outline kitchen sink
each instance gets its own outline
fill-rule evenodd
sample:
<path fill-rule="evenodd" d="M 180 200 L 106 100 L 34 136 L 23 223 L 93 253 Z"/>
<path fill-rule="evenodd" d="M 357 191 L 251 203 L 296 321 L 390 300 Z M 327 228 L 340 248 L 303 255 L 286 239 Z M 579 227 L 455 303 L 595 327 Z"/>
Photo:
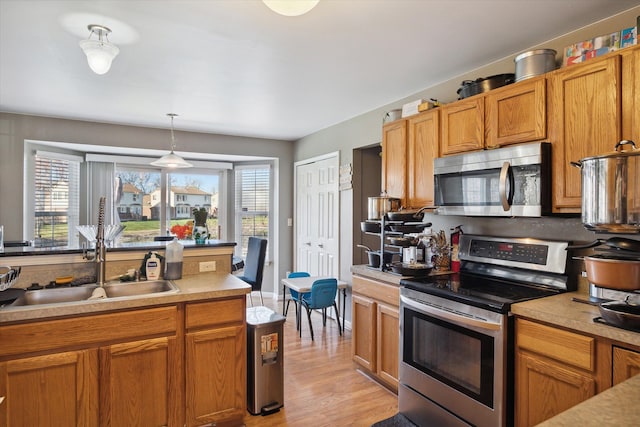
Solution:
<path fill-rule="evenodd" d="M 80 286 L 26 291 L 26 292 L 5 308 L 49 304 L 58 304 L 85 301 L 89 299 L 92 295 L 94 290 L 98 287 L 97 284 L 89 284 Z M 178 288 L 171 281 L 165 280 L 157 280 L 153 281 L 128 282 L 120 283 L 108 283 L 104 285 L 104 289 L 107 299 L 111 299 L 116 298 L 120 299 L 178 292 Z"/>
<path fill-rule="evenodd" d="M 178 289 L 171 281 L 165 280 L 157 280 L 153 281 L 128 282 L 118 283 L 111 283 L 103 285 L 106 294 L 108 298 L 127 297 L 171 292 L 174 293 L 178 291 Z"/>

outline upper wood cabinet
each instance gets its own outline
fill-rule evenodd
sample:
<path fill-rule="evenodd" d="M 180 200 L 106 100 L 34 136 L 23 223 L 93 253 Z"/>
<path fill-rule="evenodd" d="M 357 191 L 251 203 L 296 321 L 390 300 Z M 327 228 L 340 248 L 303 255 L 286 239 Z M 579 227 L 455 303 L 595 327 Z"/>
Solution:
<path fill-rule="evenodd" d="M 407 207 L 416 208 L 434 205 L 434 160 L 439 154 L 439 109 L 433 109 L 408 119 L 408 144 L 407 148 L 408 164 L 407 173 L 408 188 Z"/>
<path fill-rule="evenodd" d="M 554 213 L 579 213 L 581 208 L 581 170 L 571 166 L 570 162 L 612 151 L 621 136 L 621 99 L 620 56 L 616 55 L 600 59 L 593 59 L 581 64 L 568 67 L 552 73 L 548 80 L 549 88 L 548 118 L 549 122 L 549 138 L 552 143 L 552 170 L 553 182 L 552 209 Z"/>
<path fill-rule="evenodd" d="M 495 148 L 508 145 L 545 139 L 547 135 L 546 108 L 546 80 L 544 76 L 529 79 L 488 92 L 485 98 L 485 148 Z"/>
<path fill-rule="evenodd" d="M 390 197 L 400 198 L 402 206 L 406 205 L 407 189 L 406 179 L 407 165 L 407 120 L 403 119 L 391 122 L 383 126 L 382 151 L 382 186 L 381 191 Z"/>
<path fill-rule="evenodd" d="M 621 51 L 622 65 L 622 139 L 630 139 L 636 142 L 636 146 L 640 147 L 640 46 L 633 48 L 629 48 Z"/>
<path fill-rule="evenodd" d="M 442 155 L 447 155 L 460 153 L 469 151 L 480 150 L 484 148 L 484 97 L 478 95 L 466 99 L 442 106 L 441 109 L 441 131 L 440 150 Z"/>

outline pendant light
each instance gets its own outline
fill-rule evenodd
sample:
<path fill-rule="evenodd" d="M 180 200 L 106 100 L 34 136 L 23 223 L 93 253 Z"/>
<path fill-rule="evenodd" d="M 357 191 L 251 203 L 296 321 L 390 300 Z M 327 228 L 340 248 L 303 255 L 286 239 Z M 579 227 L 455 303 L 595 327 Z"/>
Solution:
<path fill-rule="evenodd" d="M 168 154 L 163 156 L 159 159 L 150 163 L 151 165 L 164 168 L 186 168 L 193 167 L 193 165 L 174 153 L 175 147 L 176 147 L 174 133 L 173 118 L 179 115 L 172 113 L 167 114 L 171 119 L 171 152 Z"/>
<path fill-rule="evenodd" d="M 80 41 L 79 44 L 87 57 L 88 64 L 94 73 L 101 75 L 107 73 L 111 66 L 113 59 L 119 54 L 119 48 L 108 41 L 108 35 L 112 31 L 104 26 L 92 24 L 87 26 L 90 31 L 88 39 Z M 97 40 L 91 38 L 92 34 L 96 34 L 98 38 Z"/>
<path fill-rule="evenodd" d="M 308 12 L 318 4 L 319 0 L 262 0 L 270 9 L 279 14 L 286 16 L 299 16 Z"/>

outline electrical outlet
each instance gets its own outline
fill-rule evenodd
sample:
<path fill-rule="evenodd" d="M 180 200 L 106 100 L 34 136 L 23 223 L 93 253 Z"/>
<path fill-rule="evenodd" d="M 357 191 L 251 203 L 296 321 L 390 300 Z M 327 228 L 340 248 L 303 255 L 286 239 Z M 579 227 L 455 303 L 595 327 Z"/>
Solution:
<path fill-rule="evenodd" d="M 216 271 L 216 261 L 210 261 L 206 262 L 200 262 L 199 265 L 199 271 L 202 272 L 211 272 Z"/>

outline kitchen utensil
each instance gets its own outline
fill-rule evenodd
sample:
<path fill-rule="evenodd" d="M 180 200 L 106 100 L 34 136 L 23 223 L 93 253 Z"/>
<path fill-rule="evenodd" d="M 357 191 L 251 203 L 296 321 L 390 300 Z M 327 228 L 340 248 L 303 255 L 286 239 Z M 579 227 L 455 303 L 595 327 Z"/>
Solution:
<path fill-rule="evenodd" d="M 25 291 L 24 289 L 14 288 L 10 288 L 12 289 L 7 289 L 3 291 L 0 291 L 0 306 L 12 304 L 11 303 L 23 295 Z"/>
<path fill-rule="evenodd" d="M 390 227 L 393 232 L 400 232 L 404 234 L 413 233 L 420 233 L 424 228 L 429 227 L 433 224 L 430 223 L 406 223 L 402 224 L 390 224 Z"/>
<path fill-rule="evenodd" d="M 515 80 L 515 74 L 508 74 L 501 74 L 483 78 L 479 78 L 474 81 L 472 80 L 466 80 L 461 83 L 461 86 L 458 90 L 459 99 L 463 99 L 467 97 L 486 92 L 499 87 L 513 83 Z"/>
<path fill-rule="evenodd" d="M 612 289 L 627 291 L 640 290 L 640 258 L 635 260 L 629 259 L 622 259 L 614 256 L 606 255 L 593 255 L 583 257 L 588 282 L 596 286 Z"/>
<path fill-rule="evenodd" d="M 387 218 L 391 221 L 396 221 L 409 222 L 414 221 L 414 222 L 418 221 L 422 221 L 425 213 L 421 210 L 416 211 L 406 210 L 399 210 L 401 211 L 387 212 Z"/>
<path fill-rule="evenodd" d="M 604 320 L 613 325 L 625 328 L 637 330 L 640 329 L 640 305 L 632 304 L 625 301 L 611 301 L 603 303 L 598 306 L 601 315 Z"/>
<path fill-rule="evenodd" d="M 369 261 L 369 266 L 375 268 L 380 267 L 380 251 L 372 251 L 369 247 L 362 245 L 357 244 L 357 247 L 363 248 L 367 250 Z M 394 252 L 385 251 L 383 257 L 383 264 L 386 265 L 392 262 L 393 257 L 396 253 Z"/>
<path fill-rule="evenodd" d="M 612 237 L 608 239 L 598 239 L 590 243 L 582 245 L 571 245 L 566 248 L 567 250 L 574 249 L 585 249 L 595 247 L 603 244 L 615 249 L 619 249 L 628 251 L 639 252 L 640 254 L 640 241 L 635 240 L 627 238 L 617 237 Z"/>
<path fill-rule="evenodd" d="M 416 239 L 408 237 L 389 237 L 388 240 L 391 245 L 405 248 L 416 244 Z"/>
<path fill-rule="evenodd" d="M 388 197 L 384 196 L 378 197 L 368 197 L 368 220 L 381 220 L 387 212 L 399 210 L 401 201 L 399 198 Z"/>
<path fill-rule="evenodd" d="M 383 123 L 386 123 L 400 119 L 402 116 L 402 110 L 400 109 L 395 109 L 389 111 L 385 113 L 383 120 Z"/>
<path fill-rule="evenodd" d="M 554 70 L 556 67 L 556 51 L 552 49 L 538 49 L 519 54 L 514 58 L 515 66 L 515 80 L 516 82 L 530 78 Z"/>
<path fill-rule="evenodd" d="M 597 232 L 620 233 L 640 233 L 640 183 L 637 178 L 640 174 L 640 152 L 633 141 L 623 140 L 616 144 L 613 152 L 597 156 L 585 158 L 571 164 L 581 169 L 582 193 L 582 221 L 585 228 Z M 626 145 L 630 145 L 633 149 L 625 151 L 617 151 Z"/>
<path fill-rule="evenodd" d="M 381 224 L 376 222 L 366 221 L 362 221 L 361 224 L 361 231 L 363 232 L 380 233 L 381 229 Z"/>
<path fill-rule="evenodd" d="M 20 275 L 21 271 L 21 267 L 0 266 L 0 291 L 4 291 L 13 286 Z"/>
<path fill-rule="evenodd" d="M 425 276 L 429 274 L 433 268 L 432 264 L 413 263 L 413 264 L 401 262 L 395 262 L 391 264 L 391 268 L 394 273 L 399 274 L 403 276 Z"/>

